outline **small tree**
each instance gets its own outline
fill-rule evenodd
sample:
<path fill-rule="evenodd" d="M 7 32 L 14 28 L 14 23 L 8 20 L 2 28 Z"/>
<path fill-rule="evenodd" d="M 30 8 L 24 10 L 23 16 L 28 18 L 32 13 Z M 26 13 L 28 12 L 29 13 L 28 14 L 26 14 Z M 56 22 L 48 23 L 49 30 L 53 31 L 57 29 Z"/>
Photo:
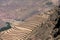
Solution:
<path fill-rule="evenodd" d="M 9 22 L 6 22 L 6 24 L 7 26 L 1 28 L 0 31 L 0 32 L 6 30 L 10 29 L 11 27 Z"/>

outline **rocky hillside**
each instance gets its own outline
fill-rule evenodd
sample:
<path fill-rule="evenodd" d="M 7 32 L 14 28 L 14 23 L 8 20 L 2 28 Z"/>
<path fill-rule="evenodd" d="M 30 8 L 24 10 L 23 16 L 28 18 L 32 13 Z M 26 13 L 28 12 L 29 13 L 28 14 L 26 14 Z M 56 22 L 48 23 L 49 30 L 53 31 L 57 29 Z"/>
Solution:
<path fill-rule="evenodd" d="M 55 29 L 54 28 L 58 24 L 57 21 L 60 21 L 58 20 L 58 13 L 57 13 L 57 9 L 53 9 L 46 12 L 42 12 L 41 14 L 37 14 L 37 15 L 35 15 L 25 20 L 24 22 L 20 22 L 21 21 L 7 20 L 7 19 L 3 19 L 3 21 L 5 21 L 6 22 L 6 20 L 10 23 L 7 23 L 8 24 L 8 27 L 10 25 L 10 28 L 8 30 L 3 30 L 3 31 L 1 31 L 1 39 L 3 39 L 3 40 L 29 40 L 30 38 L 31 40 L 33 39 L 36 38 L 35 40 L 37 39 L 37 40 L 40 40 L 41 39 L 41 40 L 48 40 L 49 38 L 50 40 L 54 40 L 55 39 L 55 35 L 56 33 L 54 32 Z M 7 27 L 4 28 L 6 29 Z M 37 39 L 38 37 L 39 39 Z M 53 30 L 54 29 L 54 30 Z M 6 37 L 5 37 L 6 36 Z M 10 36 L 11 36 L 11 37 Z M 11 37 L 12 37 L 12 38 Z"/>
<path fill-rule="evenodd" d="M 60 40 L 59 38 L 60 36 L 59 37 L 60 33 L 60 17 L 59 19 L 60 15 L 59 17 L 60 13 L 60 9 L 59 11 L 60 7 L 59 9 L 58 4 L 59 6 L 58 1 L 60 0 L 0 0 L 0 40 L 58 40 L 59 39 Z"/>

